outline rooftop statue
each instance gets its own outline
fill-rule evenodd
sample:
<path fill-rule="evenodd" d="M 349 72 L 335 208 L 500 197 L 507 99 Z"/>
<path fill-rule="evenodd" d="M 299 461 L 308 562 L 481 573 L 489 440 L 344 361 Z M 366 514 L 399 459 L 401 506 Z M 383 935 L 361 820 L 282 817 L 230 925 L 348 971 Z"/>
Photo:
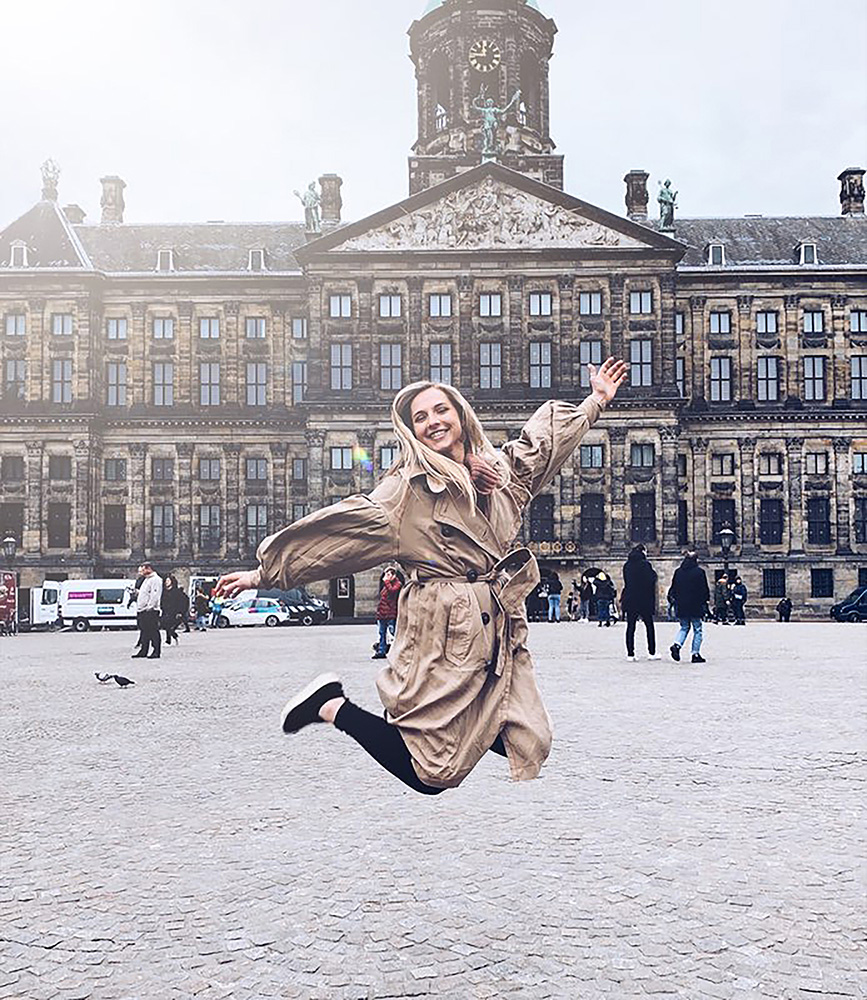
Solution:
<path fill-rule="evenodd" d="M 661 183 L 658 197 L 658 201 L 660 209 L 660 228 L 664 230 L 673 228 L 674 224 L 674 211 L 676 207 L 676 200 L 679 192 L 671 190 L 671 183 L 670 179 L 666 179 L 663 185 Z"/>
<path fill-rule="evenodd" d="M 296 190 L 294 193 L 303 204 L 305 212 L 305 221 L 307 233 L 317 233 L 321 232 L 320 206 L 321 201 L 321 197 L 316 188 L 315 181 L 310 183 L 303 195 Z"/>
<path fill-rule="evenodd" d="M 482 114 L 482 155 L 496 155 L 500 150 L 496 132 L 503 118 L 520 99 L 521 91 L 516 91 L 508 105 L 503 108 L 496 107 L 492 98 L 487 97 L 487 90 L 486 85 L 482 84 L 479 94 L 472 102 L 473 108 Z"/>
<path fill-rule="evenodd" d="M 43 199 L 52 200 L 56 200 L 58 196 L 58 192 L 57 187 L 61 171 L 59 166 L 53 159 L 49 158 L 42 164 L 41 169 L 43 185 L 42 192 Z"/>

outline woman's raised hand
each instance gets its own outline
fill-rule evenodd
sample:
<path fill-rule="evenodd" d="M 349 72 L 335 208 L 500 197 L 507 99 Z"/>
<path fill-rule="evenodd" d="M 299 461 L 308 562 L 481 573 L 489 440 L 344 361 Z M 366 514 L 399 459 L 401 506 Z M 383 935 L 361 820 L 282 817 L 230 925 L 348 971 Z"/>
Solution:
<path fill-rule="evenodd" d="M 592 390 L 592 396 L 600 405 L 605 406 L 613 399 L 628 373 L 628 366 L 623 360 L 609 357 L 598 370 L 591 364 L 587 365 L 590 375 L 590 383 Z"/>
<path fill-rule="evenodd" d="M 500 475 L 494 466 L 483 457 L 468 453 L 465 458 L 465 464 L 469 470 L 472 481 L 479 495 L 489 495 L 500 485 Z"/>
<path fill-rule="evenodd" d="M 258 570 L 231 573 L 221 576 L 217 582 L 214 592 L 215 596 L 232 598 L 246 590 L 259 588 L 260 582 L 260 575 Z"/>

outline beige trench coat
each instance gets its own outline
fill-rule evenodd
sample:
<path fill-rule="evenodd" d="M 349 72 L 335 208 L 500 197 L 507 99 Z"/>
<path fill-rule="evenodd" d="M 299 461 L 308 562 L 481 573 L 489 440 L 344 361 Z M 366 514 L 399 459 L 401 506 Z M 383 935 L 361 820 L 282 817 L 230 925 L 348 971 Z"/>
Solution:
<path fill-rule="evenodd" d="M 288 588 L 316 580 L 355 573 L 392 559 L 398 562 L 410 577 L 400 596 L 395 642 L 376 684 L 390 721 L 400 729 L 420 781 L 435 787 L 457 787 L 501 734 L 508 756 L 512 777 L 518 781 L 536 777 L 549 752 L 552 735 L 550 719 L 537 688 L 527 642 L 525 599 L 540 580 L 536 560 L 526 548 L 509 552 L 528 502 L 548 485 L 601 412 L 597 403 L 589 398 L 579 405 L 552 400 L 542 405 L 525 425 L 519 438 L 501 448 L 513 475 L 509 485 L 482 499 L 474 514 L 468 501 L 410 466 L 388 476 L 368 495 L 351 497 L 314 513 L 264 540 L 258 551 L 262 585 Z"/>

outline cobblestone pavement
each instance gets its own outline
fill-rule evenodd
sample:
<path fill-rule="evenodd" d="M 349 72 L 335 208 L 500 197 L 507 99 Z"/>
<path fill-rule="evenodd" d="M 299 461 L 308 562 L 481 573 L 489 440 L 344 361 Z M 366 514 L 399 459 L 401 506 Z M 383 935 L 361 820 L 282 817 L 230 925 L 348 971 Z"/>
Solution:
<path fill-rule="evenodd" d="M 21 1000 L 162 1000 L 166 998 L 493 998 L 823 998 L 867 996 L 867 920 L 863 863 L 866 626 L 823 624 L 708 626 L 703 668 L 669 661 L 625 663 L 622 626 L 606 630 L 577 623 L 531 627 L 539 680 L 557 727 L 554 751 L 539 781 L 512 784 L 502 759 L 490 754 L 461 788 L 431 799 L 407 791 L 346 737 L 324 725 L 294 737 L 281 736 L 277 717 L 284 698 L 321 667 L 340 669 L 355 700 L 374 709 L 372 627 L 263 630 L 186 635 L 158 661 L 129 661 L 129 633 L 0 638 L 0 746 L 0 997 Z M 129 674 L 137 684 L 128 690 L 95 682 L 95 669 Z M 675 628 L 659 625 L 664 652 Z"/>

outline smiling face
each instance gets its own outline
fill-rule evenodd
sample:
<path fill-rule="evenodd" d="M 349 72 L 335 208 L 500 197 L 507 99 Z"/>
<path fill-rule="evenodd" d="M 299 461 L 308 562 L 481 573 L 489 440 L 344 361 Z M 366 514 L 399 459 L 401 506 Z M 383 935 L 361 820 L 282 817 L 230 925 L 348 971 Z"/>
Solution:
<path fill-rule="evenodd" d="M 417 394 L 412 401 L 410 413 L 412 430 L 416 438 L 431 449 L 456 461 L 463 462 L 465 455 L 463 439 L 463 430 L 457 410 L 445 392 L 437 388 L 428 388 Z"/>

